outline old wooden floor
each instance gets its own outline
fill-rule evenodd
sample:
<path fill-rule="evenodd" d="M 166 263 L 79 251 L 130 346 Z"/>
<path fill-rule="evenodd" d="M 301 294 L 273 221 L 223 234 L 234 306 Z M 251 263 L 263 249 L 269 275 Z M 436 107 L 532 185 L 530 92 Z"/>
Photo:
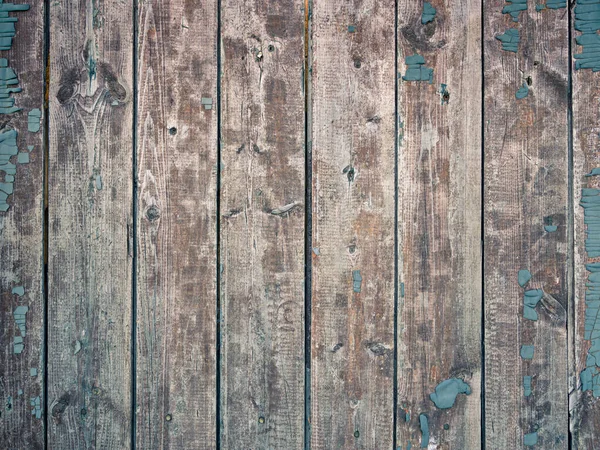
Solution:
<path fill-rule="evenodd" d="M 0 119 L 0 449 L 165 449 L 314 450 L 337 449 L 414 450 L 600 449 L 600 225 L 600 72 L 600 0 L 431 0 L 181 0 L 28 0 L 0 1 Z"/>

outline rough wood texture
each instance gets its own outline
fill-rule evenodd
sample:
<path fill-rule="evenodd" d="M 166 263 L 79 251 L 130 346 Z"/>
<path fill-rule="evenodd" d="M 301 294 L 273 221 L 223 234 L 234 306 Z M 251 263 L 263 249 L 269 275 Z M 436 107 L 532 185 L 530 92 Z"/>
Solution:
<path fill-rule="evenodd" d="M 250 2 L 223 0 L 222 5 L 222 151 L 221 184 L 222 343 L 221 422 L 222 444 L 223 449 L 264 448 L 303 449 L 304 393 L 304 219 L 305 215 L 304 154 L 304 99 L 303 90 L 304 20 L 303 1 L 297 0 Z"/>
<path fill-rule="evenodd" d="M 189 2 L 182 0 L 159 1 L 139 2 L 139 56 L 138 75 L 139 99 L 137 152 L 138 156 L 138 253 L 137 406 L 137 448 L 210 449 L 216 446 L 216 287 L 217 93 L 217 1 Z"/>
<path fill-rule="evenodd" d="M 484 7 L 485 92 L 484 97 L 484 183 L 485 383 L 485 443 L 487 449 L 524 448 L 524 434 L 537 432 L 536 448 L 566 449 L 568 445 L 566 308 L 568 295 L 567 269 L 568 203 L 568 17 L 566 9 L 536 11 L 531 1 L 528 10 L 520 13 L 518 22 L 513 22 L 509 14 L 502 14 L 502 8 L 507 4 L 499 0 L 485 0 Z M 536 308 L 538 321 L 523 318 L 525 289 L 542 289 L 544 294 Z M 509 28 L 518 28 L 520 35 L 517 53 L 505 51 L 497 37 Z M 520 345 L 534 345 L 535 351 L 532 361 L 520 358 Z M 523 289 L 518 282 L 518 271 L 530 270 L 532 278 Z M 524 376 L 532 376 L 532 393 L 527 398 L 524 393 Z M 530 84 L 527 97 L 516 99 L 516 93 Z M 544 230 L 547 225 L 558 226 L 554 233 Z"/>
<path fill-rule="evenodd" d="M 32 415 L 31 398 L 38 398 L 42 408 L 44 399 L 43 390 L 44 361 L 43 357 L 44 305 L 42 293 L 43 181 L 44 150 L 43 143 L 43 126 L 35 133 L 28 131 L 28 113 L 33 109 L 43 110 L 44 65 L 43 50 L 44 46 L 43 29 L 44 8 L 42 2 L 32 2 L 29 11 L 10 12 L 9 16 L 17 19 L 15 26 L 16 31 L 11 50 L 0 51 L 0 57 L 7 58 L 9 67 L 16 72 L 22 92 L 12 94 L 16 107 L 23 109 L 19 112 L 0 115 L 0 137 L 12 129 L 17 131 L 17 147 L 20 152 L 28 153 L 28 146 L 33 146 L 33 150 L 29 152 L 29 163 L 23 164 L 18 162 L 18 155 L 10 156 L 9 163 L 16 165 L 16 173 L 10 176 L 6 166 L 0 166 L 0 182 L 6 184 L 14 176 L 13 193 L 7 198 L 8 210 L 0 212 L 0 343 L 0 448 L 15 449 L 42 449 L 44 440 L 43 420 L 42 411 L 37 415 Z M 14 317 L 17 307 L 28 307 L 25 320 L 26 332 L 24 338 Z M 15 353 L 14 337 L 23 337 L 23 349 L 21 353 Z M 32 377 L 31 369 L 38 373 Z M 22 296 L 19 287 L 24 287 Z"/>
<path fill-rule="evenodd" d="M 126 449 L 130 447 L 131 424 L 131 338 L 132 170 L 133 66 L 132 62 L 133 10 L 131 2 L 89 1 L 50 2 L 50 39 L 49 144 L 49 185 L 48 388 L 48 444 L 50 448 L 72 449 L 79 448 Z"/>
<path fill-rule="evenodd" d="M 428 416 L 429 442 L 445 449 L 480 449 L 481 437 L 481 198 L 481 4 L 479 0 L 433 2 L 436 14 L 432 21 L 422 24 L 423 4 L 406 1 L 398 2 L 398 53 L 399 75 L 410 79 L 406 59 L 416 54 L 424 57 L 426 67 L 433 69 L 432 83 L 399 79 L 398 114 L 398 243 L 399 247 L 398 364 L 397 443 L 399 448 L 426 446 L 421 431 L 420 414 Z M 463 379 L 470 387 L 470 395 L 458 395 L 451 409 L 438 409 L 430 397 L 439 383 L 452 378 Z"/>
<path fill-rule="evenodd" d="M 391 448 L 393 432 L 394 318 L 394 259 L 395 163 L 394 138 L 395 110 L 394 99 L 395 71 L 394 2 L 389 0 L 341 2 L 334 0 L 315 0 L 313 4 L 312 41 L 312 146 L 313 238 L 311 398 L 311 440 L 313 450 L 336 448 Z"/>
<path fill-rule="evenodd" d="M 570 304 L 569 317 L 569 383 L 570 427 L 572 434 L 572 450 L 588 450 L 597 449 L 600 441 L 600 400 L 594 397 L 592 391 L 583 392 L 580 374 L 585 368 L 591 343 L 589 339 L 585 339 L 584 330 L 586 326 L 586 292 L 589 273 L 584 266 L 588 263 L 599 262 L 600 258 L 589 258 L 585 249 L 586 229 L 584 222 L 584 210 L 580 204 L 583 188 L 600 188 L 600 180 L 597 176 L 586 177 L 592 170 L 600 166 L 600 112 L 597 105 L 600 100 L 600 74 L 594 73 L 589 69 L 575 69 L 576 60 L 572 59 L 572 69 L 573 115 L 572 119 L 573 135 L 573 203 L 574 229 L 574 301 Z M 572 56 L 583 53 L 585 48 L 577 44 L 575 39 L 582 34 L 572 28 Z"/>

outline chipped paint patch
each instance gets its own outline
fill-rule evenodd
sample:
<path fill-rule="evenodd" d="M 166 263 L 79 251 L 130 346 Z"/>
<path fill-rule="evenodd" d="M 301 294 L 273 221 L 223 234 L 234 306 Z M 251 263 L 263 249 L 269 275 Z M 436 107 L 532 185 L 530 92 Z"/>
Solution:
<path fill-rule="evenodd" d="M 549 9 L 555 10 L 559 9 L 566 8 L 567 4 L 567 0 L 546 0 L 546 2 L 545 6 Z"/>
<path fill-rule="evenodd" d="M 530 280 L 532 276 L 531 275 L 530 271 L 525 269 L 523 269 L 518 271 L 518 284 L 522 287 L 524 287 Z"/>
<path fill-rule="evenodd" d="M 526 397 L 530 396 L 532 392 L 531 385 L 532 381 L 532 377 L 530 376 L 524 376 L 523 378 L 524 396 Z"/>
<path fill-rule="evenodd" d="M 577 0 L 574 10 L 575 18 L 575 29 L 582 34 L 576 37 L 576 44 L 582 47 L 582 52 L 574 55 L 575 61 L 575 69 L 590 69 L 594 72 L 600 71 L 600 35 L 597 34 L 600 29 L 600 0 Z"/>
<path fill-rule="evenodd" d="M 405 57 L 405 63 L 407 66 L 407 70 L 404 76 L 402 76 L 402 80 L 407 81 L 428 81 L 431 85 L 433 82 L 433 69 L 425 67 L 425 60 L 423 56 L 416 54 Z"/>
<path fill-rule="evenodd" d="M 23 296 L 25 292 L 24 286 L 17 286 L 12 289 L 12 294 L 18 295 L 19 296 Z"/>
<path fill-rule="evenodd" d="M 435 19 L 436 14 L 436 10 L 431 3 L 427 2 L 426 1 L 423 5 L 423 9 L 421 19 L 421 23 L 424 24 L 431 22 Z"/>
<path fill-rule="evenodd" d="M 30 376 L 32 377 L 36 377 L 38 374 L 38 369 L 36 368 L 30 368 Z"/>
<path fill-rule="evenodd" d="M 203 105 L 205 110 L 211 110 L 213 105 L 213 99 L 209 97 L 202 97 L 201 100 L 201 104 Z"/>
<path fill-rule="evenodd" d="M 41 407 L 41 400 L 39 396 L 30 399 L 30 404 L 33 408 L 31 411 L 32 415 L 36 417 L 37 419 L 41 419 L 42 412 Z"/>
<path fill-rule="evenodd" d="M 520 351 L 520 355 L 522 359 L 527 360 L 532 360 L 534 356 L 534 346 L 532 345 L 522 345 Z"/>
<path fill-rule="evenodd" d="M 101 175 L 97 174 L 95 178 L 95 186 L 97 190 L 102 190 L 103 184 Z"/>
<path fill-rule="evenodd" d="M 348 25 L 347 30 L 349 33 L 353 33 L 356 32 L 356 26 L 352 25 Z"/>
<path fill-rule="evenodd" d="M 535 308 L 543 296 L 543 291 L 540 289 L 525 290 L 523 302 L 524 303 L 523 310 L 523 314 L 524 318 L 533 321 L 537 321 L 538 315 Z"/>
<path fill-rule="evenodd" d="M 11 97 L 11 94 L 21 92 L 23 88 L 17 87 L 10 87 L 13 86 L 18 85 L 18 79 L 16 74 L 12 68 L 8 67 L 8 60 L 4 58 L 0 58 L 0 114 L 11 114 L 20 111 L 21 108 L 14 107 L 15 99 Z"/>
<path fill-rule="evenodd" d="M 556 232 L 558 227 L 559 226 L 553 225 L 546 225 L 545 227 L 544 225 L 544 230 L 549 233 Z"/>
<path fill-rule="evenodd" d="M 514 22 L 517 22 L 519 18 L 519 14 L 523 11 L 527 11 L 527 0 L 506 0 L 507 5 L 503 6 L 502 13 L 505 14 L 509 14 Z"/>
<path fill-rule="evenodd" d="M 443 105 L 447 104 L 449 103 L 450 95 L 449 91 L 447 89 L 447 85 L 442 83 L 440 87 L 441 103 Z"/>
<path fill-rule="evenodd" d="M 528 96 L 529 90 L 529 88 L 526 82 L 517 90 L 517 91 L 515 95 L 517 99 L 522 99 Z"/>
<path fill-rule="evenodd" d="M 420 414 L 419 416 L 419 420 L 422 437 L 421 444 L 421 448 L 427 448 L 429 443 L 430 436 L 429 435 L 429 430 L 428 417 L 424 414 Z"/>
<path fill-rule="evenodd" d="M 362 277 L 360 273 L 360 270 L 355 270 L 352 272 L 353 284 L 353 291 L 356 293 L 361 293 Z"/>
<path fill-rule="evenodd" d="M 456 378 L 452 378 L 443 381 L 435 387 L 435 392 L 430 394 L 430 398 L 438 409 L 448 409 L 454 406 L 455 401 L 458 394 L 464 394 L 469 395 L 472 393 L 469 385 L 461 379 Z"/>
<path fill-rule="evenodd" d="M 4 3 L 0 0 L 0 51 L 6 51 L 11 49 L 12 45 L 12 41 L 16 34 L 15 23 L 19 20 L 15 17 L 10 17 L 8 13 L 20 11 L 26 11 L 30 9 L 30 4 L 20 4 Z"/>
<path fill-rule="evenodd" d="M 31 110 L 28 114 L 28 131 L 31 132 L 38 132 L 40 129 L 40 123 L 41 117 L 42 115 L 41 110 L 36 108 L 36 109 Z"/>
<path fill-rule="evenodd" d="M 495 38 L 501 42 L 502 50 L 516 53 L 518 49 L 518 45 L 520 41 L 519 29 L 514 28 L 508 28 L 504 34 L 498 35 Z"/>
<path fill-rule="evenodd" d="M 16 173 L 16 165 L 10 162 L 10 158 L 18 154 L 18 150 L 16 141 L 17 133 L 15 130 L 7 130 L 0 132 L 0 172 L 4 172 L 4 182 L 0 182 L 0 211 L 6 212 L 9 208 L 9 206 L 7 202 L 8 198 L 13 192 L 13 185 Z"/>
<path fill-rule="evenodd" d="M 537 444 L 538 438 L 537 432 L 533 432 L 533 433 L 524 434 L 523 443 L 526 446 L 533 446 Z"/>

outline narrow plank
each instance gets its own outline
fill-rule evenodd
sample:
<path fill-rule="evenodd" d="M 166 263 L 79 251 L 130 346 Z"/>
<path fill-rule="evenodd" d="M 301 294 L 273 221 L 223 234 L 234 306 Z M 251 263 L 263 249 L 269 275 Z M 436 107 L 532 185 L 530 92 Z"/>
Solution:
<path fill-rule="evenodd" d="M 586 238 L 594 239 L 593 211 L 582 207 L 584 189 L 600 189 L 600 181 L 597 176 L 585 176 L 600 166 L 599 138 L 600 128 L 600 112 L 597 107 L 600 96 L 600 74 L 592 72 L 593 67 L 581 65 L 581 55 L 587 55 L 595 50 L 589 41 L 589 33 L 597 31 L 600 27 L 593 26 L 586 29 L 581 21 L 586 19 L 586 8 L 600 6 L 589 3 L 578 1 L 572 11 L 571 27 L 572 52 L 571 57 L 572 81 L 573 173 L 574 261 L 574 300 L 569 311 L 569 379 L 570 427 L 572 439 L 572 450 L 596 449 L 600 440 L 600 390 L 593 385 L 599 386 L 598 370 L 594 360 L 592 347 L 596 345 L 592 341 L 592 336 L 584 331 L 597 329 L 593 308 L 585 300 L 593 301 L 593 286 L 587 286 L 592 272 L 586 270 L 586 264 L 597 263 L 600 259 L 590 253 L 593 245 L 586 249 Z M 593 375 L 590 380 L 591 386 L 583 385 L 586 371 Z M 597 69 L 598 64 L 591 58 Z M 584 219 L 591 223 L 586 226 Z"/>
<path fill-rule="evenodd" d="M 394 138 L 395 116 L 395 69 L 394 2 L 389 0 L 341 2 L 334 0 L 314 0 L 312 14 L 312 121 L 312 191 L 313 213 L 311 389 L 311 441 L 313 450 L 337 448 L 391 448 L 393 441 L 394 317 L 394 285 L 395 161 Z"/>
<path fill-rule="evenodd" d="M 484 5 L 484 200 L 484 234 L 485 438 L 486 449 L 524 448 L 535 443 L 537 449 L 567 449 L 568 435 L 566 312 L 568 295 L 567 244 L 568 220 L 568 14 L 564 4 L 555 9 L 551 2 L 538 11 L 531 1 L 527 10 L 503 14 L 503 8 L 512 6 L 500 0 L 485 0 Z M 523 346 L 533 346 L 534 352 L 532 360 L 522 357 Z M 518 30 L 519 40 L 516 46 L 510 35 L 514 32 Z M 529 307 L 525 308 L 525 291 L 531 295 Z"/>
<path fill-rule="evenodd" d="M 303 69 L 304 65 L 304 13 L 302 0 L 269 0 L 254 2 L 222 0 L 222 78 L 221 246 L 222 282 L 221 286 L 222 342 L 221 444 L 223 449 L 259 448 L 303 449 L 304 395 L 304 282 L 305 161 Z"/>
<path fill-rule="evenodd" d="M 398 7 L 398 53 L 399 75 L 398 114 L 398 242 L 399 264 L 398 347 L 397 443 L 399 448 L 422 447 L 432 444 L 445 449 L 481 449 L 481 316 L 482 298 L 481 275 L 481 113 L 482 92 L 481 27 L 481 0 L 432 1 L 431 8 L 418 2 L 400 1 Z M 424 66 L 432 70 L 431 81 L 412 81 L 412 65 L 416 54 L 424 59 Z M 422 433 L 422 422 L 427 418 L 429 440 Z M 449 402 L 438 400 L 436 390 L 441 396 L 450 395 Z"/>
<path fill-rule="evenodd" d="M 137 156 L 138 203 L 137 338 L 137 447 L 152 449 L 207 449 L 216 447 L 216 288 L 217 94 L 217 1 L 190 2 L 181 0 L 139 2 L 138 129 Z"/>
<path fill-rule="evenodd" d="M 131 2 L 87 1 L 50 3 L 49 172 L 48 346 L 48 445 L 52 448 L 71 449 L 82 448 L 125 449 L 130 448 L 131 407 L 131 253 L 132 208 L 133 22 Z"/>
<path fill-rule="evenodd" d="M 40 128 L 35 132 L 28 130 L 28 113 L 33 110 L 43 110 L 44 80 L 44 10 L 42 2 L 32 2 L 27 11 L 13 10 L 9 4 L 0 4 L 0 12 L 6 12 L 14 22 L 15 34 L 7 47 L 3 37 L 0 57 L 7 59 L 7 66 L 15 71 L 19 86 L 23 91 L 11 94 L 15 106 L 21 110 L 12 113 L 5 104 L 0 109 L 0 137 L 2 141 L 0 152 L 0 198 L 0 341 L 4 344 L 0 348 L 0 447 L 15 449 L 44 449 L 43 408 L 44 397 L 43 392 L 44 360 L 43 353 L 44 326 L 43 275 L 43 177 L 44 155 L 42 118 L 35 118 Z M 12 133 L 16 133 L 16 147 L 7 139 Z M 26 2 L 18 1 L 13 5 L 24 8 Z M 12 189 L 12 194 L 7 197 L 2 195 Z M 31 398 L 39 407 L 31 406 Z M 8 26 L 2 17 L 2 26 Z M 22 337 L 22 344 L 17 343 Z"/>

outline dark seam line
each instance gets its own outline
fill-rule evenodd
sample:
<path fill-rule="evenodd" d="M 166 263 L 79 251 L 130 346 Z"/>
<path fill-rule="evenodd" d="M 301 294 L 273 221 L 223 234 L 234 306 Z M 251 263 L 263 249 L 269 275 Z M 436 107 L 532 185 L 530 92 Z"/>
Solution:
<path fill-rule="evenodd" d="M 131 317 L 132 321 L 131 334 L 131 353 L 132 357 L 131 370 L 131 443 L 130 445 L 132 450 L 136 448 L 137 434 L 136 412 L 137 394 L 137 345 L 136 341 L 137 333 L 137 252 L 138 238 L 137 234 L 138 218 L 138 181 L 137 177 L 138 169 L 137 149 L 138 137 L 137 131 L 138 113 L 138 37 L 139 25 L 138 14 L 139 12 L 137 0 L 133 0 L 133 50 L 132 54 L 133 60 L 133 102 L 132 139 L 133 143 L 132 166 L 132 231 L 132 292 Z"/>
<path fill-rule="evenodd" d="M 399 222 L 398 218 L 399 210 L 399 190 L 398 175 L 399 171 L 398 164 L 399 152 L 398 143 L 398 120 L 399 110 L 398 105 L 399 97 L 398 74 L 398 0 L 395 0 L 394 9 L 394 87 L 395 104 L 394 107 L 394 152 L 395 157 L 394 166 L 394 260 L 394 315 L 393 330 L 394 334 L 393 389 L 393 423 L 392 436 L 393 450 L 397 449 L 397 418 L 398 386 L 398 325 L 399 299 L 398 295 L 399 281 L 399 235 L 398 230 Z"/>
<path fill-rule="evenodd" d="M 216 77 L 217 131 L 217 152 L 216 197 L 216 312 L 216 362 L 216 409 L 215 413 L 216 421 L 215 425 L 216 429 L 215 440 L 216 438 L 216 449 L 221 449 L 221 337 L 221 322 L 222 318 L 221 311 L 221 241 L 220 235 L 221 225 L 221 170 L 222 166 L 221 155 L 222 151 L 221 130 L 221 68 L 222 63 L 221 58 L 221 0 L 217 0 L 216 9 L 217 28 L 216 33 L 216 52 L 217 72 Z"/>
<path fill-rule="evenodd" d="M 485 42 L 484 38 L 485 18 L 485 9 L 483 0 L 481 2 L 481 74 L 481 131 L 481 193 L 480 239 L 481 245 L 481 297 L 481 376 L 480 393 L 481 423 L 481 449 L 485 450 L 486 446 L 485 381 L 486 360 L 485 359 L 485 268 L 485 193 Z"/>
<path fill-rule="evenodd" d="M 44 444 L 44 448 L 48 448 L 48 413 L 49 409 L 48 392 L 48 310 L 49 303 L 48 288 L 48 260 L 49 248 L 48 244 L 49 228 L 48 224 L 49 220 L 48 201 L 49 189 L 49 101 L 50 67 L 49 69 L 50 57 L 50 0 L 44 0 L 43 6 L 44 10 L 44 84 L 43 93 L 44 101 L 43 105 L 44 113 L 43 156 L 43 221 L 42 225 L 43 229 L 43 247 L 42 252 L 43 262 L 42 285 L 42 292 L 44 312 L 43 323 L 43 346 L 44 374 L 42 390 L 44 400 L 43 438 Z"/>
<path fill-rule="evenodd" d="M 570 332 L 569 323 L 574 324 L 575 304 L 574 305 L 575 279 L 575 267 L 574 254 L 575 250 L 574 231 L 574 176 L 573 171 L 574 167 L 573 142 L 573 114 L 572 107 L 573 103 L 572 94 L 572 51 L 573 51 L 571 39 L 572 27 L 572 3 L 570 0 L 567 5 L 568 9 L 568 87 L 567 99 L 568 107 L 567 113 L 568 131 L 568 211 L 567 215 L 568 219 L 568 250 L 567 257 L 569 262 L 568 267 L 568 289 L 567 319 L 566 323 L 567 333 L 567 361 L 569 361 L 569 342 L 572 334 L 574 343 L 574 334 Z M 567 396 L 566 400 L 567 404 L 568 442 L 568 449 L 571 450 L 573 445 L 573 437 L 571 433 L 571 415 L 569 405 L 569 391 L 567 388 Z M 577 368 L 574 360 L 572 369 Z M 567 385 L 568 387 L 569 373 L 567 379 Z"/>
<path fill-rule="evenodd" d="M 311 446 L 310 439 L 311 434 L 310 425 L 311 403 L 311 330 L 312 286 L 312 149 L 310 115 L 311 100 L 310 95 L 310 63 L 309 59 L 311 54 L 310 47 L 311 42 L 310 25 L 312 17 L 311 8 L 311 0 L 305 0 L 304 36 L 304 122 L 305 168 L 305 259 L 305 276 L 304 291 L 305 301 L 304 305 L 305 363 L 304 386 L 304 450 L 310 450 Z"/>

